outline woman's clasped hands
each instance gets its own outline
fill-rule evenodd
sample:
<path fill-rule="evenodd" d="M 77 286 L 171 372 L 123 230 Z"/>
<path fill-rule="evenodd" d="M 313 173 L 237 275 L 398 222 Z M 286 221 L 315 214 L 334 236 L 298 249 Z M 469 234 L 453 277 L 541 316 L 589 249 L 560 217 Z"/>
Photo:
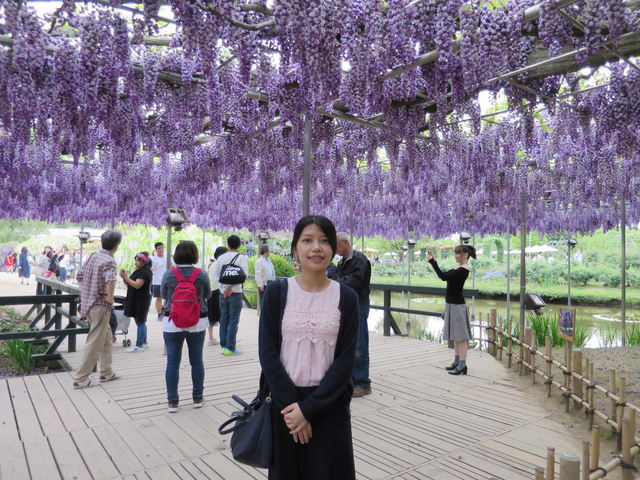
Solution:
<path fill-rule="evenodd" d="M 304 416 L 297 402 L 290 405 L 281 411 L 284 417 L 285 422 L 288 428 L 290 428 L 292 434 L 295 442 L 299 442 L 303 444 L 308 443 L 312 436 L 312 429 L 311 425 Z"/>

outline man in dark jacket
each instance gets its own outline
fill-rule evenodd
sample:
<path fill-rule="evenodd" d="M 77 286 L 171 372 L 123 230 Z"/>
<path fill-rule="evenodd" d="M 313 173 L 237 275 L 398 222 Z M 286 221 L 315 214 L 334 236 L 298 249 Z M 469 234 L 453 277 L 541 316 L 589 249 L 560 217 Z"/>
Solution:
<path fill-rule="evenodd" d="M 358 337 L 353 375 L 355 384 L 353 397 L 361 397 L 371 393 L 371 381 L 369 377 L 369 349 L 368 318 L 370 307 L 369 296 L 370 292 L 371 264 L 364 254 L 359 252 L 352 248 L 349 237 L 346 233 L 340 231 L 337 235 L 338 244 L 337 249 L 337 254 L 342 256 L 342 260 L 338 263 L 336 280 L 352 288 L 358 294 L 359 312 L 359 322 Z"/>

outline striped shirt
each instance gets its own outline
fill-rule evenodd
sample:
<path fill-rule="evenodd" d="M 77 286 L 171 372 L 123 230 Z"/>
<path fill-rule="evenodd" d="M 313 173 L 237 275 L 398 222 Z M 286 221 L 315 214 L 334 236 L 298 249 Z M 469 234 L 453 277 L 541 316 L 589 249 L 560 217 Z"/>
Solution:
<path fill-rule="evenodd" d="M 103 305 L 113 309 L 112 304 L 108 303 L 105 298 L 107 295 L 107 282 L 116 282 L 116 262 L 112 254 L 108 250 L 101 249 L 92 255 L 78 272 L 75 279 L 80 282 L 81 290 L 81 303 L 79 309 L 81 315 L 86 316 L 92 307 L 98 305 Z"/>

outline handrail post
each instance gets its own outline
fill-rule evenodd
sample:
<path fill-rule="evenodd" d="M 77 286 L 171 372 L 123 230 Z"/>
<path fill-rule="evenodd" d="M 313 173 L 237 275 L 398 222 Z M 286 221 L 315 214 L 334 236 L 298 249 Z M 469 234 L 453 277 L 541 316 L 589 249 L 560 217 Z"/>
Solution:
<path fill-rule="evenodd" d="M 71 299 L 69 303 L 69 312 L 70 316 L 69 321 L 69 328 L 73 328 L 73 329 L 77 328 L 76 322 L 77 320 L 77 303 L 75 299 Z M 76 334 L 70 334 L 68 337 L 68 352 L 76 352 Z"/>
<path fill-rule="evenodd" d="M 56 300 L 55 305 L 56 305 L 55 320 L 55 329 L 60 330 L 58 329 L 62 329 L 62 314 L 57 309 L 62 307 L 62 303 L 60 300 Z M 58 295 L 62 295 L 62 291 L 58 289 L 56 289 L 55 294 Z"/>
<path fill-rule="evenodd" d="M 383 332 L 384 336 L 390 336 L 391 321 L 390 320 L 391 314 L 390 310 L 391 304 L 391 291 L 386 289 L 384 291 L 384 323 Z"/>
<path fill-rule="evenodd" d="M 49 303 L 45 303 L 45 326 L 51 319 L 51 308 Z M 45 295 L 51 295 L 53 290 L 52 291 L 52 286 L 46 285 L 45 290 Z"/>

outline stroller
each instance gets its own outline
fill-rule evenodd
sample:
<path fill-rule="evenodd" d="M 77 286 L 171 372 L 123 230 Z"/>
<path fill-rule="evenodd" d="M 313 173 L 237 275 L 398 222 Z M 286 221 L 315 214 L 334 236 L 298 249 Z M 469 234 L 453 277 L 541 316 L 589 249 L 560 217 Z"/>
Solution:
<path fill-rule="evenodd" d="M 124 307 L 126 298 L 122 296 L 115 296 L 114 309 L 111 313 L 110 324 L 113 336 L 113 343 L 117 342 L 116 333 L 118 329 L 124 336 L 122 343 L 123 347 L 127 347 L 131 346 L 131 340 L 127 338 L 128 331 L 130 324 L 131 318 L 124 315 Z"/>

